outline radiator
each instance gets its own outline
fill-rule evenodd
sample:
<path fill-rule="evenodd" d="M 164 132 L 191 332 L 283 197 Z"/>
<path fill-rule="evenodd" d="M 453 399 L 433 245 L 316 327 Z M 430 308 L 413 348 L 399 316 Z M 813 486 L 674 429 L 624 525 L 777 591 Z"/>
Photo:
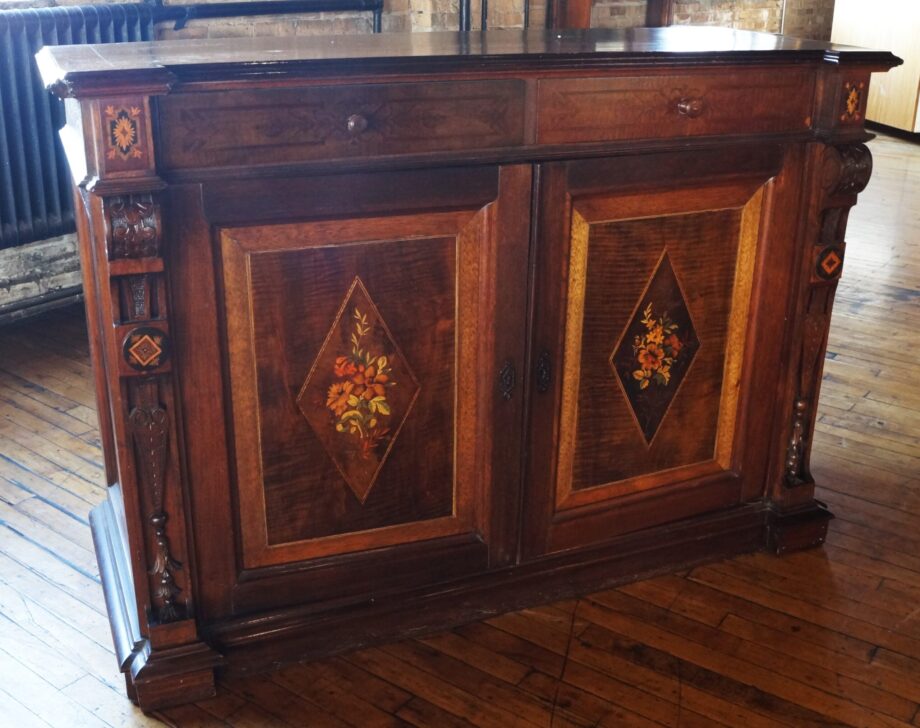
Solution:
<path fill-rule="evenodd" d="M 150 40 L 154 38 L 154 7 L 138 4 L 113 4 L 0 11 L 0 249 L 12 247 L 74 231 L 73 206 L 69 175 L 57 131 L 63 124 L 63 103 L 49 94 L 43 87 L 35 67 L 34 54 L 44 45 L 59 45 Z"/>

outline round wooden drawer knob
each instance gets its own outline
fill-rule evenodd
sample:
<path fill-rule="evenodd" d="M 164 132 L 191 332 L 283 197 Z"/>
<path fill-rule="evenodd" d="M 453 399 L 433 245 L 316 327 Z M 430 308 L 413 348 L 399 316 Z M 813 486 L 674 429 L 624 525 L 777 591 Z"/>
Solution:
<path fill-rule="evenodd" d="M 346 127 L 349 134 L 356 136 L 360 134 L 366 130 L 369 123 L 367 118 L 360 114 L 354 114 L 347 117 Z"/>
<path fill-rule="evenodd" d="M 704 101 L 700 98 L 693 97 L 691 98 L 683 98 L 678 101 L 677 106 L 677 110 L 679 114 L 692 118 L 700 117 L 704 110 Z"/>

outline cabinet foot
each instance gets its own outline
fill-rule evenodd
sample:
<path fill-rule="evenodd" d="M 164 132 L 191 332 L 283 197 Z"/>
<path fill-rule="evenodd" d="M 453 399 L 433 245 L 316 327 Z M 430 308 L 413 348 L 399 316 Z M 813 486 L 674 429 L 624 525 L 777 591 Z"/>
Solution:
<path fill-rule="evenodd" d="M 208 668 L 193 672 L 148 679 L 132 684 L 137 706 L 146 712 L 194 702 L 216 696 L 216 688 L 213 669 Z"/>
<path fill-rule="evenodd" d="M 778 555 L 819 546 L 825 541 L 829 521 L 834 517 L 824 504 L 817 500 L 804 507 L 786 511 L 773 510 L 770 515 L 768 549 Z"/>
<path fill-rule="evenodd" d="M 120 488 L 116 485 L 109 489 L 109 498 L 91 512 L 90 519 L 97 559 L 119 666 L 125 674 L 127 696 L 143 710 L 148 711 L 208 698 L 216 694 L 214 668 L 223 659 L 220 654 L 198 639 L 193 620 L 183 620 L 165 625 L 147 625 L 148 637 L 141 634 L 136 605 L 133 601 L 134 585 L 125 547 L 118 524 L 121 507 Z"/>

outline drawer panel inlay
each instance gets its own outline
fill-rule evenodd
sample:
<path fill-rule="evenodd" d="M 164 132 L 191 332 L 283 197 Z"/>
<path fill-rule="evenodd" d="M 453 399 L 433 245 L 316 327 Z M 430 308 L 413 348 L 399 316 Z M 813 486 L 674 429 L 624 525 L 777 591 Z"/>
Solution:
<path fill-rule="evenodd" d="M 546 144 L 725 134 L 788 132 L 807 129 L 811 124 L 813 97 L 813 79 L 805 69 L 772 69 L 763 71 L 715 75 L 696 73 L 662 76 L 636 76 L 607 78 L 547 79 L 539 82 L 537 142 Z"/>
<path fill-rule="evenodd" d="M 524 83 L 519 80 L 381 84 L 207 93 L 164 97 L 160 102 L 159 113 L 163 136 L 161 144 L 163 162 L 167 168 L 287 162 L 512 146 L 524 143 Z"/>

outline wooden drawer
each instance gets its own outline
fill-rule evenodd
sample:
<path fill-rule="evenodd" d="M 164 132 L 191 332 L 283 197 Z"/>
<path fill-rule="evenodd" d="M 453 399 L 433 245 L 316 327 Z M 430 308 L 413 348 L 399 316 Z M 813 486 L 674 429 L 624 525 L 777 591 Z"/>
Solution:
<path fill-rule="evenodd" d="M 159 116 L 162 133 L 160 163 L 168 168 L 263 164 L 442 151 L 498 148 L 522 144 L 524 132 L 524 83 L 519 80 L 377 84 L 168 95 L 160 100 Z"/>
<path fill-rule="evenodd" d="M 767 70 L 719 74 L 695 73 L 661 76 L 635 76 L 608 78 L 546 79 L 538 82 L 537 141 L 548 144 L 724 134 L 764 133 L 804 130 L 811 125 L 814 80 L 810 71 L 802 69 L 778 68 Z"/>

